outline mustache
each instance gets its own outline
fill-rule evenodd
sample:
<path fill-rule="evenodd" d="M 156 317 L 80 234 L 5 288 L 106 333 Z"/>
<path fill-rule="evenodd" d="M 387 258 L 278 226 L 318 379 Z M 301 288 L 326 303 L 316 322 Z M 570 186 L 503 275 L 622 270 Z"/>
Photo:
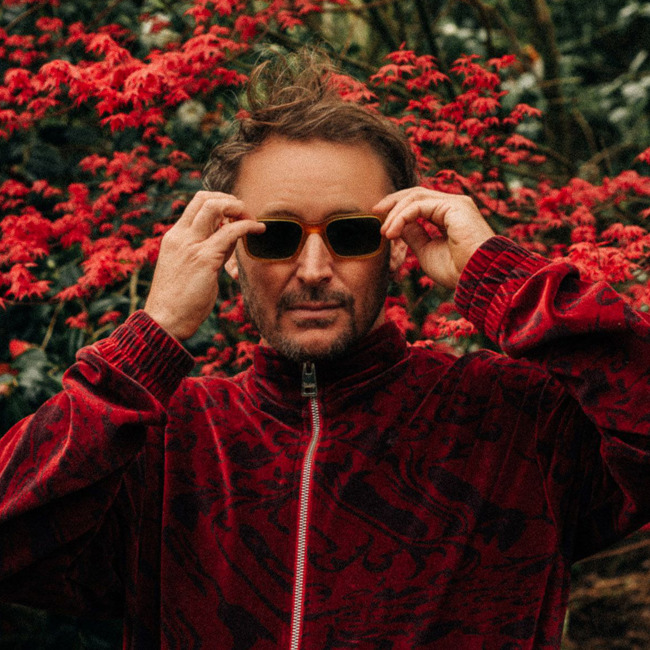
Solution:
<path fill-rule="evenodd" d="M 340 291 L 331 291 L 324 287 L 315 286 L 313 287 L 307 287 L 299 291 L 289 291 L 282 294 L 277 304 L 277 313 L 279 314 L 296 306 L 308 302 L 315 302 L 334 303 L 349 310 L 354 306 L 354 298 L 350 294 Z"/>

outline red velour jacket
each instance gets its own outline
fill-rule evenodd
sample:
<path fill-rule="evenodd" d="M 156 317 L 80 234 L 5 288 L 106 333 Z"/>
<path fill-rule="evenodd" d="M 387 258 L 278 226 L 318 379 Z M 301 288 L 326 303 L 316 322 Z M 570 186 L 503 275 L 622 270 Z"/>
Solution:
<path fill-rule="evenodd" d="M 584 283 L 570 264 L 544 260 L 497 236 L 477 250 L 464 273 L 455 298 L 460 311 L 502 347 L 504 355 L 482 350 L 457 358 L 440 350 L 408 345 L 392 323 L 376 329 L 340 360 L 299 367 L 265 346 L 257 348 L 253 367 L 234 378 L 187 378 L 193 359 L 141 311 L 134 315 L 110 337 L 79 352 L 78 361 L 64 376 L 64 391 L 0 439 L 0 599 L 61 610 L 125 616 L 125 647 L 133 650 L 252 649 L 492 649 L 557 648 L 560 641 L 573 561 L 597 551 L 650 520 L 650 323 L 606 285 Z"/>

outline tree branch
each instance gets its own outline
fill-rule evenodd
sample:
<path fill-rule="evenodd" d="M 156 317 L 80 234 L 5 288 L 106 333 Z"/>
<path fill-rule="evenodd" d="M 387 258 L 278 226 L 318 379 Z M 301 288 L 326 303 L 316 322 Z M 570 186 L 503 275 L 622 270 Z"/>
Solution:
<path fill-rule="evenodd" d="M 133 273 L 130 278 L 129 287 L 129 296 L 130 300 L 129 309 L 129 315 L 133 314 L 137 310 L 139 301 L 138 286 L 140 271 L 138 268 Z"/>
<path fill-rule="evenodd" d="M 420 22 L 421 27 L 426 41 L 429 52 L 439 61 L 439 54 L 437 45 L 431 26 L 431 22 L 435 22 L 435 17 L 431 18 L 428 13 L 427 6 L 423 0 L 415 0 L 415 5 Z"/>
<path fill-rule="evenodd" d="M 567 159 L 573 159 L 572 135 L 568 116 L 565 109 L 566 101 L 563 95 L 561 83 L 560 52 L 557 43 L 555 29 L 550 10 L 546 0 L 527 0 L 532 16 L 532 25 L 536 38 L 536 44 L 544 62 L 545 78 L 554 82 L 542 85 L 541 88 L 548 102 L 548 134 L 549 140 Z"/>
<path fill-rule="evenodd" d="M 495 6 L 488 5 L 480 0 L 460 0 L 476 9 L 485 27 L 489 30 L 492 20 L 496 23 L 509 42 L 511 51 L 517 58 L 524 69 L 528 71 L 531 67 L 531 63 L 528 56 L 522 46 L 516 33 L 511 26 L 511 22 L 501 14 L 506 9 L 499 3 Z"/>
<path fill-rule="evenodd" d="M 372 1 L 368 0 L 362 0 L 364 5 L 368 11 L 368 15 L 371 25 L 383 40 L 388 48 L 392 51 L 399 49 L 399 44 L 393 35 L 388 25 Z"/>

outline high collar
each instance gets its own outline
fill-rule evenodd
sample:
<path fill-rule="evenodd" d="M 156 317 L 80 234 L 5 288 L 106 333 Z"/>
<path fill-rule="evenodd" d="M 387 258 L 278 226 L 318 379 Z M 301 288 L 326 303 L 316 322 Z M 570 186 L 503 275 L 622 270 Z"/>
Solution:
<path fill-rule="evenodd" d="M 348 349 L 342 356 L 329 360 L 315 362 L 319 393 L 326 391 L 334 384 L 346 386 L 368 382 L 402 360 L 407 353 L 407 344 L 398 327 L 393 322 L 388 322 L 372 331 Z M 255 350 L 252 369 L 258 380 L 272 393 L 278 391 L 287 399 L 294 398 L 299 395 L 302 372 L 302 364 L 289 360 L 271 347 L 259 345 Z"/>

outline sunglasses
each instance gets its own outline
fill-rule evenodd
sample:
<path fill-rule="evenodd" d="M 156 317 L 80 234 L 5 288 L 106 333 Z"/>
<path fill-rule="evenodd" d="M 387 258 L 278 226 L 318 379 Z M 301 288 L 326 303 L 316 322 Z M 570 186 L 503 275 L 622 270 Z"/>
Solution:
<path fill-rule="evenodd" d="M 353 258 L 358 259 L 374 256 L 382 250 L 385 241 L 381 234 L 382 218 L 376 215 L 358 214 L 335 215 L 317 223 L 309 224 L 290 217 L 268 218 L 259 220 L 266 225 L 266 230 L 260 234 L 247 234 L 244 238 L 244 246 L 248 255 L 254 259 L 266 261 L 289 261 L 298 257 L 308 236 L 315 233 L 321 236 L 331 254 L 336 257 L 349 259 Z"/>

